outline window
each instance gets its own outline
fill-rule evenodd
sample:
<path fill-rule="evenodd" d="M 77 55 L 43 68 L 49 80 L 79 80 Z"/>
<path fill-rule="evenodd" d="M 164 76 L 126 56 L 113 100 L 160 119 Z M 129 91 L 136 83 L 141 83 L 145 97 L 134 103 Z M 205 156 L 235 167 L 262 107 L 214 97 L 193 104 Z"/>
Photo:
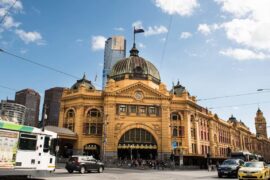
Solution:
<path fill-rule="evenodd" d="M 177 127 L 174 127 L 173 130 L 173 135 L 175 138 L 178 134 L 177 133 Z"/>
<path fill-rule="evenodd" d="M 181 120 L 180 115 L 176 113 L 172 113 L 171 116 L 171 120 Z"/>
<path fill-rule="evenodd" d="M 126 112 L 126 105 L 120 105 L 119 108 L 119 112 L 123 112 L 121 113 Z"/>
<path fill-rule="evenodd" d="M 50 147 L 49 145 L 50 139 L 47 135 L 44 140 L 43 151 L 44 152 L 48 152 Z"/>
<path fill-rule="evenodd" d="M 142 114 L 145 114 L 146 112 L 146 111 L 145 107 L 140 107 L 139 111 L 141 115 Z"/>
<path fill-rule="evenodd" d="M 137 111 L 137 107 L 135 106 L 131 106 L 130 109 L 131 113 L 136 113 Z"/>
<path fill-rule="evenodd" d="M 30 150 L 35 151 L 36 149 L 37 139 L 36 135 L 25 134 L 21 134 L 20 136 L 19 143 L 19 149 L 24 150 Z"/>
<path fill-rule="evenodd" d="M 99 110 L 95 109 L 92 109 L 88 111 L 87 116 L 87 117 L 91 118 L 89 117 L 100 117 L 101 115 Z"/>
<path fill-rule="evenodd" d="M 91 124 L 90 129 L 90 134 L 96 134 L 96 124 Z"/>
<path fill-rule="evenodd" d="M 184 136 L 184 127 L 183 126 L 179 126 L 179 136 Z"/>
<path fill-rule="evenodd" d="M 73 118 L 75 113 L 74 112 L 71 108 L 70 110 L 68 110 L 67 114 L 67 118 Z"/>
<path fill-rule="evenodd" d="M 156 108 L 154 107 L 149 107 L 149 114 L 156 114 Z"/>

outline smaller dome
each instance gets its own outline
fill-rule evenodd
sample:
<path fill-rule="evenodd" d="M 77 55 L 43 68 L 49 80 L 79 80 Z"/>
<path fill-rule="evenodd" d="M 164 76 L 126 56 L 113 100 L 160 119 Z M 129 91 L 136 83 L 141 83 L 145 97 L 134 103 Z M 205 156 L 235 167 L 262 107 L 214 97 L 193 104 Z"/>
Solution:
<path fill-rule="evenodd" d="M 87 88 L 85 89 L 94 90 L 95 90 L 94 84 L 93 86 L 91 83 L 92 82 L 86 79 L 86 75 L 84 74 L 82 79 L 78 80 L 77 81 L 71 88 L 73 90 L 79 89 L 80 86 L 83 86 Z"/>
<path fill-rule="evenodd" d="M 238 123 L 237 119 L 236 119 L 232 114 L 228 121 L 234 123 Z"/>

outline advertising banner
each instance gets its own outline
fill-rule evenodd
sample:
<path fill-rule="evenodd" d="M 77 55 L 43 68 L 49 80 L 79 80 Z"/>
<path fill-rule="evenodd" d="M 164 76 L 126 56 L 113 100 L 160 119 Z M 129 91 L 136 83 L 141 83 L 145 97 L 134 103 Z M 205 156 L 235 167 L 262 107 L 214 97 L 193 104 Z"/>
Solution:
<path fill-rule="evenodd" d="M 18 144 L 19 132 L 9 131 L 0 129 L 0 168 L 13 168 L 16 162 L 17 144 Z"/>

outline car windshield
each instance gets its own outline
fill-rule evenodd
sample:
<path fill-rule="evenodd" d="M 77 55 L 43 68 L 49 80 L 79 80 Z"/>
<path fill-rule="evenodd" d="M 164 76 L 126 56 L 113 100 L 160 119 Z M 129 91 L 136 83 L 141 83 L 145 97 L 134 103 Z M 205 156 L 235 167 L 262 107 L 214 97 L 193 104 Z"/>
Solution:
<path fill-rule="evenodd" d="M 234 160 L 226 160 L 221 164 L 226 165 L 237 165 L 238 163 Z"/>
<path fill-rule="evenodd" d="M 246 162 L 244 165 L 244 167 L 250 167 L 263 168 L 263 163 L 259 162 Z"/>

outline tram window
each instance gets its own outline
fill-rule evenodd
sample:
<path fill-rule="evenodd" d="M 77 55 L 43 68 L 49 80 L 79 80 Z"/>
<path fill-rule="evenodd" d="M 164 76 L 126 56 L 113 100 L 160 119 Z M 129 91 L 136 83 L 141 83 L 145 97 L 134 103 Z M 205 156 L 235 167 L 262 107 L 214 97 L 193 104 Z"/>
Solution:
<path fill-rule="evenodd" d="M 36 135 L 25 134 L 21 134 L 20 136 L 19 143 L 19 149 L 24 150 L 34 150 L 32 151 L 36 150 L 37 139 Z"/>
<path fill-rule="evenodd" d="M 44 142 L 43 148 L 43 152 L 48 152 L 49 150 L 49 144 L 50 138 L 49 137 L 45 137 Z"/>

